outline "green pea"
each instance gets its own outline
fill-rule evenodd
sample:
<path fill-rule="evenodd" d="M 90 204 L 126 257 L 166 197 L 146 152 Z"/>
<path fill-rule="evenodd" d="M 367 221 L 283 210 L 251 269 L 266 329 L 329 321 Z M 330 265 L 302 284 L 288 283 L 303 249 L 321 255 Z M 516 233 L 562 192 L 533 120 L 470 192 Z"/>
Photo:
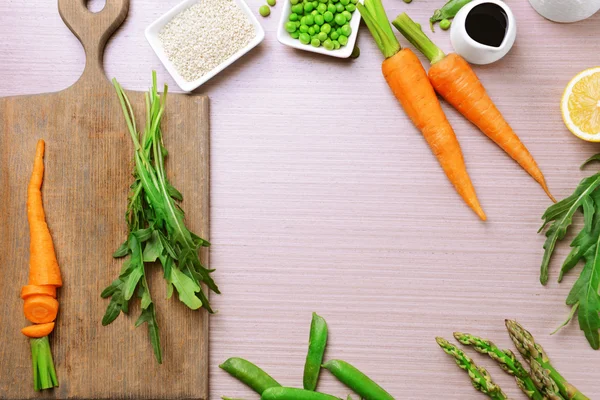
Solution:
<path fill-rule="evenodd" d="M 315 25 L 316 24 L 320 26 L 324 24 L 324 19 L 323 15 L 319 15 L 321 14 L 314 16 Z"/>
<path fill-rule="evenodd" d="M 299 31 L 302 33 L 304 33 L 308 32 L 309 27 L 307 25 L 303 24 L 299 27 Z"/>
<path fill-rule="evenodd" d="M 355 59 L 359 57 L 360 55 L 360 50 L 358 46 L 355 46 L 350 56 L 350 58 Z"/>
<path fill-rule="evenodd" d="M 303 10 L 303 5 L 301 4 L 296 4 L 291 7 L 291 10 L 292 12 L 300 15 L 304 13 Z"/>
<path fill-rule="evenodd" d="M 349 4 L 351 2 L 348 0 L 340 0 L 340 3 L 345 6 Z"/>
<path fill-rule="evenodd" d="M 334 48 L 335 48 L 333 43 L 330 39 L 326 39 L 323 43 L 323 47 L 324 47 L 328 50 L 334 50 Z M 313 389 L 309 389 L 306 385 L 306 381 L 305 382 L 305 389 L 311 390 L 315 390 Z M 306 372 L 307 365 L 305 365 L 305 374 L 307 373 Z M 307 364 L 308 362 L 308 355 L 307 357 Z M 305 375 L 305 380 L 306 379 L 306 375 Z"/>
<path fill-rule="evenodd" d="M 324 14 L 326 12 L 327 8 L 328 7 L 324 4 L 320 3 L 317 7 L 317 10 L 319 14 Z"/>
<path fill-rule="evenodd" d="M 311 45 L 314 47 L 320 47 L 320 43 L 321 44 L 319 39 L 317 38 L 313 38 L 311 41 Z"/>
<path fill-rule="evenodd" d="M 299 31 L 295 31 L 290 33 L 290 36 L 295 39 L 298 39 L 299 37 L 300 32 Z"/>
<path fill-rule="evenodd" d="M 329 36 L 331 39 L 335 41 L 336 40 L 339 38 L 339 33 L 338 35 L 337 31 L 332 31 Z"/>
<path fill-rule="evenodd" d="M 309 27 L 308 31 L 306 32 L 311 36 L 312 36 L 316 33 L 315 32 L 313 27 Z"/>
<path fill-rule="evenodd" d="M 334 19 L 336 24 L 340 25 L 338 26 L 342 26 L 346 23 L 346 19 L 344 15 L 342 14 L 337 14 Z"/>
<path fill-rule="evenodd" d="M 412 2 L 412 0 L 403 0 L 404 2 L 408 4 Z"/>
<path fill-rule="evenodd" d="M 230 358 L 220 365 L 218 366 L 227 372 L 231 375 L 247 385 L 255 391 L 260 394 L 272 387 L 280 387 L 282 386 L 263 370 L 246 360 L 239 358 Z"/>
<path fill-rule="evenodd" d="M 300 0 L 290 0 L 290 2 L 293 6 L 294 5 L 298 4 Z"/>
<path fill-rule="evenodd" d="M 299 18 L 298 14 L 295 13 L 291 13 L 289 17 L 289 20 L 292 21 L 298 21 L 299 19 Z"/>
<path fill-rule="evenodd" d="M 267 4 L 272 7 L 273 6 L 277 5 L 276 4 L 276 0 L 267 0 Z"/>
<path fill-rule="evenodd" d="M 352 14 L 346 10 L 345 9 L 342 13 L 343 16 L 345 17 L 347 22 L 349 22 L 352 18 Z"/>
<path fill-rule="evenodd" d="M 314 312 L 313 311 L 310 329 L 308 351 L 304 368 L 303 383 L 304 389 L 313 391 L 316 389 L 318 381 L 328 336 L 328 328 L 325 320 Z M 322 45 L 328 50 L 334 49 L 333 41 L 326 39 Z"/>
<path fill-rule="evenodd" d="M 291 21 L 287 22 L 286 21 L 285 27 L 286 31 L 290 33 L 297 31 L 295 30 L 297 29 L 295 23 Z"/>
<path fill-rule="evenodd" d="M 271 400 L 292 399 L 299 400 L 297 399 L 308 400 L 339 400 L 339 398 L 334 396 L 318 392 L 315 392 L 302 389 L 292 388 L 271 388 L 262 393 L 261 400 Z"/>
<path fill-rule="evenodd" d="M 317 10 L 313 10 L 311 13 L 312 16 L 313 14 L 313 17 L 317 15 L 318 13 L 318 11 Z"/>
<path fill-rule="evenodd" d="M 351 36 L 352 30 L 349 24 L 345 24 L 341 29 L 343 35 L 347 37 Z"/>
<path fill-rule="evenodd" d="M 268 5 L 264 5 L 259 8 L 259 12 L 261 16 L 266 17 L 270 15 L 270 9 Z"/>
<path fill-rule="evenodd" d="M 351 12 L 349 13 L 353 13 L 356 9 L 356 6 L 353 4 L 348 4 L 346 7 L 346 11 Z"/>
<path fill-rule="evenodd" d="M 331 3 L 329 3 L 327 7 L 328 12 L 333 13 L 331 14 L 336 13 L 336 8 L 335 4 Z"/>
<path fill-rule="evenodd" d="M 331 31 L 331 27 L 327 22 L 320 27 L 320 32 L 325 32 L 323 33 L 329 34 Z"/>
<path fill-rule="evenodd" d="M 340 3 L 337 3 L 336 6 L 336 12 L 341 13 L 344 11 L 345 11 L 345 6 Z"/>
<path fill-rule="evenodd" d="M 311 3 L 305 3 L 303 7 L 303 8 L 306 13 L 310 13 L 314 8 L 313 4 Z"/>
<path fill-rule="evenodd" d="M 338 49 L 342 46 L 340 44 L 337 40 L 333 40 L 334 48 L 335 49 L 337 50 Z"/>
<path fill-rule="evenodd" d="M 322 32 L 320 32 L 319 34 L 318 32 L 317 38 L 322 42 L 324 42 L 328 37 L 326 33 Z"/>
<path fill-rule="evenodd" d="M 442 19 L 444 20 L 440 21 L 439 25 L 442 30 L 447 30 L 449 29 L 451 25 L 451 21 L 448 19 Z"/>
<path fill-rule="evenodd" d="M 327 0 L 319 0 L 319 4 L 320 3 L 327 5 L 325 4 L 329 1 Z"/>
<path fill-rule="evenodd" d="M 341 28 L 338 27 L 336 30 L 337 34 L 340 35 L 341 35 Z"/>
<path fill-rule="evenodd" d="M 309 26 L 313 25 L 314 23 L 314 17 L 312 15 L 309 15 L 305 16 L 305 24 Z"/>
<path fill-rule="evenodd" d="M 306 25 L 306 16 L 302 16 L 300 19 L 301 25 Z"/>
<path fill-rule="evenodd" d="M 348 42 L 348 37 L 342 34 L 342 35 L 339 36 L 338 40 L 340 44 L 340 45 L 345 46 Z"/>
<path fill-rule="evenodd" d="M 318 24 L 314 24 L 316 25 L 313 25 L 313 27 L 316 33 L 319 33 L 320 31 L 320 26 Z"/>
<path fill-rule="evenodd" d="M 311 39 L 309 34 L 305 32 L 301 32 L 299 36 L 299 39 L 302 44 L 309 44 Z"/>
<path fill-rule="evenodd" d="M 323 367 L 330 371 L 335 377 L 361 397 L 367 399 L 390 400 L 394 400 L 394 398 L 376 383 L 363 373 L 353 366 L 346 362 L 339 360 L 330 360 L 323 365 Z"/>
<path fill-rule="evenodd" d="M 318 0 L 314 0 L 312 3 L 314 9 L 316 9 L 317 8 L 319 3 Z"/>
<path fill-rule="evenodd" d="M 331 22 L 332 21 L 334 17 L 332 12 L 328 11 L 327 11 L 323 14 L 324 20 L 324 21 L 329 22 Z"/>
<path fill-rule="evenodd" d="M 300 21 L 293 21 L 294 25 L 295 23 L 296 29 L 300 29 L 299 28 L 301 24 Z"/>

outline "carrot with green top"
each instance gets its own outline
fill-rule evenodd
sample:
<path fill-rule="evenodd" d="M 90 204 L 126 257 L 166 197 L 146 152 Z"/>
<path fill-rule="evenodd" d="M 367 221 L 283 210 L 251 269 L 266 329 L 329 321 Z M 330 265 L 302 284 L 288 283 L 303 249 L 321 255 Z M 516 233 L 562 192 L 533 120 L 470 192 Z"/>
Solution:
<path fill-rule="evenodd" d="M 357 3 L 358 9 L 378 46 L 385 57 L 382 66 L 382 72 L 390 88 L 416 127 L 420 130 L 450 181 L 463 199 L 483 221 L 487 219 L 480 205 L 470 178 L 468 174 L 459 143 L 453 130 L 442 109 L 438 99 L 424 69 L 416 55 L 410 49 L 402 49 L 393 32 L 382 4 L 380 0 L 365 0 L 364 5 Z"/>
<path fill-rule="evenodd" d="M 26 318 L 35 324 L 24 328 L 20 331 L 30 339 L 30 345 L 32 356 L 34 387 L 36 391 L 58 387 L 58 382 L 53 362 L 48 336 L 53 331 L 59 306 L 56 296 L 56 287 L 62 286 L 62 279 L 51 235 L 46 222 L 42 199 L 41 190 L 44 173 L 44 159 L 45 144 L 43 140 L 39 140 L 37 144 L 33 170 L 27 192 L 27 213 L 30 230 L 29 284 L 23 287 L 21 291 L 21 296 L 24 300 L 24 313 Z"/>
<path fill-rule="evenodd" d="M 407 14 L 403 13 L 394 20 L 393 24 L 415 47 L 429 59 L 431 66 L 429 73 L 429 79 L 435 90 L 447 101 L 509 155 L 540 184 L 551 200 L 555 201 L 548 188 L 544 177 L 533 157 L 514 131 L 504 118 L 491 99 L 475 73 L 467 62 L 457 54 L 444 54 L 427 36 Z"/>

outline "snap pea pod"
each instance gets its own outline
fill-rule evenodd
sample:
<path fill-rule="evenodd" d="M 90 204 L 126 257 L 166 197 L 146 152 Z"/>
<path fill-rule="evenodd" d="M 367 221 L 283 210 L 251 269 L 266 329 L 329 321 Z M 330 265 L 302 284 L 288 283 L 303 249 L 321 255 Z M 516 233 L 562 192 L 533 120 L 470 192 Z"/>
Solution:
<path fill-rule="evenodd" d="M 235 358 L 230 358 L 220 365 L 218 366 L 251 388 L 260 395 L 269 388 L 278 387 L 282 386 L 263 370 L 245 359 L 233 357 Z"/>
<path fill-rule="evenodd" d="M 314 312 L 312 316 L 309 339 L 309 346 L 304 369 L 303 382 L 304 389 L 314 391 L 316 388 L 319 377 L 328 335 L 328 328 L 325 320 Z"/>
<path fill-rule="evenodd" d="M 261 397 L 261 400 L 341 400 L 340 398 L 331 395 L 307 390 L 294 388 L 282 387 L 275 387 L 265 390 Z"/>
<path fill-rule="evenodd" d="M 324 368 L 328 370 L 339 380 L 349 388 L 366 400 L 394 400 L 394 398 L 380 386 L 359 370 L 347 362 L 340 360 L 330 360 L 323 365 Z"/>
<path fill-rule="evenodd" d="M 448 20 L 454 18 L 461 8 L 473 0 L 449 0 L 443 7 L 439 9 L 435 10 L 433 15 L 430 19 L 430 27 L 433 33 L 434 29 L 434 24 L 443 20 Z"/>

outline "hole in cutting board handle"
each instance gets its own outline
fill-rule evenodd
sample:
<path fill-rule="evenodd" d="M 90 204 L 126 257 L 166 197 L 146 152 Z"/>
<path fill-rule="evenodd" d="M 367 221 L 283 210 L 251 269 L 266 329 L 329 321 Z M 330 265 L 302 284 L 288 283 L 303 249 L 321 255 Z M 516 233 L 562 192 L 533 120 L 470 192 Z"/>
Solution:
<path fill-rule="evenodd" d="M 89 11 L 93 13 L 97 13 L 103 10 L 106 4 L 106 0 L 86 0 L 86 5 Z"/>

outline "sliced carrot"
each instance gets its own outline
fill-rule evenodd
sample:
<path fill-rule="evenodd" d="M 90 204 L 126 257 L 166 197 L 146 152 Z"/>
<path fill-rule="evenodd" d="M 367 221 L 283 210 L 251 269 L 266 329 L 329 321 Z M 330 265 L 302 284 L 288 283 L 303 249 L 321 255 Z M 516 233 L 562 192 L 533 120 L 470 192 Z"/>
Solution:
<path fill-rule="evenodd" d="M 21 292 L 21 298 L 24 299 L 30 296 L 39 294 L 46 295 L 56 298 L 56 287 L 49 285 L 27 285 L 22 287 Z"/>
<path fill-rule="evenodd" d="M 44 165 L 43 161 L 45 144 L 43 140 L 39 140 L 37 144 L 33 172 L 28 186 L 27 207 L 27 211 L 30 230 L 30 250 L 29 273 L 29 284 L 34 285 L 51 285 L 59 287 L 62 286 L 62 279 L 51 235 L 45 219 L 45 214 L 42 201 L 41 188 L 43 180 L 44 170 Z"/>
<path fill-rule="evenodd" d="M 32 338 L 40 338 L 49 335 L 53 330 L 55 325 L 54 321 L 49 323 L 31 325 L 24 328 L 20 331 L 26 336 Z"/>
<path fill-rule="evenodd" d="M 32 295 L 26 298 L 24 302 L 24 313 L 26 318 L 33 323 L 37 324 L 48 323 L 55 320 L 58 312 L 59 304 L 57 300 L 50 296 L 37 294 L 39 295 Z"/>

